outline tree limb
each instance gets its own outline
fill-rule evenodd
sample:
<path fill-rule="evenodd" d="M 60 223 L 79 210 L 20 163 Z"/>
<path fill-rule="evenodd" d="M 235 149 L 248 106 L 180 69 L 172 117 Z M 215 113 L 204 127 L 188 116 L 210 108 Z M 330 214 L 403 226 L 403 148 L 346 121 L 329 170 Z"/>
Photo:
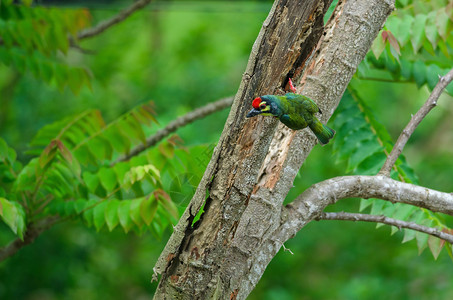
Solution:
<path fill-rule="evenodd" d="M 437 104 L 439 98 L 443 91 L 447 86 L 453 79 L 453 68 L 446 75 L 439 78 L 439 81 L 435 87 L 425 103 L 419 110 L 411 119 L 400 135 L 391 152 L 387 158 L 383 166 L 379 172 L 379 175 L 390 176 L 390 172 L 393 166 L 400 155 L 409 138 L 420 123 L 426 116 Z"/>
<path fill-rule="evenodd" d="M 383 215 L 373 215 L 357 213 L 337 212 L 324 212 L 315 219 L 318 220 L 337 220 L 358 221 L 371 222 L 384 224 L 394 226 L 400 229 L 403 228 L 410 229 L 431 235 L 439 238 L 446 241 L 451 244 L 453 244 L 453 235 L 440 231 L 439 229 L 425 226 L 412 222 L 408 222 L 400 220 L 387 217 Z"/>
<path fill-rule="evenodd" d="M 112 166 L 119 162 L 126 161 L 153 146 L 170 134 L 174 132 L 178 129 L 194 121 L 205 117 L 208 115 L 223 109 L 232 105 L 233 97 L 227 97 L 208 104 L 184 115 L 171 122 L 165 127 L 146 139 L 146 144 L 142 144 L 135 147 L 126 155 L 120 157 L 113 161 L 110 166 Z"/>
<path fill-rule="evenodd" d="M 411 184 L 397 181 L 385 176 L 376 175 L 378 176 L 346 176 L 329 179 L 313 185 L 305 191 L 294 201 L 286 206 L 286 213 L 278 235 L 281 242 L 285 241 L 296 234 L 301 228 L 310 221 L 318 217 L 327 205 L 333 204 L 342 199 L 354 197 L 367 198 L 377 198 L 389 201 L 393 203 L 404 203 L 420 207 L 429 209 L 435 212 L 440 212 L 453 216 L 453 194 L 442 192 Z"/>
<path fill-rule="evenodd" d="M 275 118 L 256 118 L 252 120 L 245 118 L 253 98 L 260 95 L 280 93 L 293 69 L 299 68 L 313 52 L 323 32 L 323 15 L 330 5 L 330 0 L 299 0 L 295 1 L 277 0 L 272 7 L 252 48 L 248 63 L 223 131 L 210 162 L 190 203 L 181 217 L 154 268 L 155 274 L 153 278 L 158 280 L 158 274 L 162 275 L 154 299 L 168 299 L 172 298 L 191 299 L 197 298 L 244 299 L 250 292 L 259 276 L 249 274 L 253 253 L 244 248 L 258 246 L 255 241 L 260 240 L 256 235 L 254 244 L 242 239 L 244 232 L 240 227 L 242 217 L 247 206 L 252 205 L 251 196 L 257 176 L 263 162 L 277 124 Z M 203 207 L 200 219 L 194 224 L 193 219 Z M 262 263 L 253 270 L 264 270 L 267 264 Z M 253 219 L 252 223 L 259 223 L 261 219 Z M 267 224 L 273 223 L 266 219 Z"/>
<path fill-rule="evenodd" d="M 247 203 L 247 210 L 242 216 L 234 236 L 234 245 L 240 245 L 241 255 L 251 253 L 244 263 L 248 273 L 242 280 L 238 299 L 245 298 L 247 294 L 257 283 L 270 261 L 282 247 L 282 243 L 297 232 L 287 229 L 285 238 L 279 233 L 292 225 L 286 222 L 288 212 L 281 207 L 300 168 L 317 142 L 315 136 L 308 130 L 291 131 L 280 124 L 275 132 L 265 160 L 257 177 L 252 193 L 245 203 Z M 323 37 L 309 60 L 304 61 L 299 67 L 294 68 L 293 79 L 297 86 L 298 92 L 314 100 L 323 113 L 320 119 L 323 123 L 328 120 L 336 108 L 349 82 L 386 20 L 394 8 L 394 0 L 340 0 L 330 18 L 323 33 Z M 299 229 L 312 219 L 301 219 Z M 259 149 L 252 154 L 257 157 L 264 149 Z M 237 256 L 227 261 L 238 261 Z M 235 275 L 239 268 L 235 265 Z M 316 215 L 324 210 L 320 209 Z"/>
<path fill-rule="evenodd" d="M 79 40 L 92 37 L 101 33 L 110 27 L 124 20 L 136 11 L 144 7 L 149 4 L 153 0 L 138 0 L 128 7 L 113 17 L 107 20 L 101 22 L 95 26 L 91 28 L 85 29 L 78 33 L 77 38 Z"/>

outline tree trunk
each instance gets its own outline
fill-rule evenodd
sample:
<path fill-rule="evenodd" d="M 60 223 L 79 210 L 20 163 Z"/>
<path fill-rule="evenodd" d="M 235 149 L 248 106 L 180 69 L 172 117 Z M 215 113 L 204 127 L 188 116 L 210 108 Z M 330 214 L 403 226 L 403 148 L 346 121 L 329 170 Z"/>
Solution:
<path fill-rule="evenodd" d="M 308 130 L 292 131 L 272 118 L 245 118 L 252 99 L 258 95 L 282 93 L 289 79 L 301 77 L 297 90 L 315 100 L 323 113 L 321 120 L 327 121 L 335 109 L 351 77 L 393 8 L 393 1 L 341 0 L 324 30 L 323 17 L 330 4 L 330 0 L 287 1 L 276 0 L 253 47 L 248 64 L 221 137 L 195 195 L 181 218 L 154 268 L 154 279 L 162 275 L 154 299 L 244 299 L 254 288 L 268 264 L 282 246 L 281 233 L 288 225 L 282 204 L 300 167 L 316 142 L 316 138 Z M 201 212 L 198 222 L 192 222 Z"/>

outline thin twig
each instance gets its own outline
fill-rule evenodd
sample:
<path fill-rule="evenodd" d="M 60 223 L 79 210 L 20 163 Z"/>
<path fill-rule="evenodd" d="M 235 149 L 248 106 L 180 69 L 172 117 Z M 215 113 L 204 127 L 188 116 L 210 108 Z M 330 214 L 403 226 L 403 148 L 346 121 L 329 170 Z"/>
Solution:
<path fill-rule="evenodd" d="M 453 79 L 453 68 L 446 75 L 439 78 L 439 81 L 433 90 L 431 94 L 423 106 L 419 110 L 411 119 L 400 135 L 391 152 L 387 158 L 383 166 L 379 172 L 379 175 L 390 176 L 390 172 L 393 166 L 400 155 L 409 138 L 420 123 L 426 116 L 437 104 L 439 98 L 443 91 L 447 86 Z"/>
<path fill-rule="evenodd" d="M 101 22 L 92 28 L 86 29 L 78 33 L 77 39 L 80 40 L 87 38 L 92 37 L 101 33 L 110 27 L 122 21 L 136 11 L 144 7 L 149 4 L 153 0 L 140 0 L 135 2 L 127 8 L 121 11 L 120 13 L 109 19 Z"/>
<path fill-rule="evenodd" d="M 383 215 L 372 215 L 356 213 L 339 212 L 329 213 L 324 212 L 315 220 L 336 220 L 359 221 L 380 223 L 397 227 L 398 229 L 405 228 L 410 229 L 428 234 L 439 238 L 453 245 L 453 235 L 441 231 L 436 228 L 429 227 L 420 225 L 416 223 L 412 222 L 408 222 L 400 220 L 387 217 Z"/>
<path fill-rule="evenodd" d="M 184 126 L 194 121 L 202 118 L 217 111 L 221 110 L 232 105 L 233 97 L 228 97 L 219 100 L 215 102 L 210 103 L 204 106 L 186 114 L 169 123 L 166 127 L 158 131 L 153 135 L 147 138 L 145 144 L 138 145 L 134 148 L 126 155 L 124 155 L 113 161 L 110 165 L 112 166 L 119 162 L 126 161 L 153 146 L 170 134 L 174 132 L 179 128 Z"/>

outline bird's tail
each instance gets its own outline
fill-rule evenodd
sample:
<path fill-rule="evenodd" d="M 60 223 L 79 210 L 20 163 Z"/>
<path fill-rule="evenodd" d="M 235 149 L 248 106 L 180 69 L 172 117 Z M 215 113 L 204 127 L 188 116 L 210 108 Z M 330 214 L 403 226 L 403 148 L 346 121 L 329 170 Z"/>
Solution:
<path fill-rule="evenodd" d="M 310 124 L 310 128 L 316 136 L 321 144 L 324 145 L 328 143 L 330 139 L 332 139 L 335 133 L 336 132 L 332 129 L 323 124 L 317 119 L 315 118 L 312 124 Z"/>

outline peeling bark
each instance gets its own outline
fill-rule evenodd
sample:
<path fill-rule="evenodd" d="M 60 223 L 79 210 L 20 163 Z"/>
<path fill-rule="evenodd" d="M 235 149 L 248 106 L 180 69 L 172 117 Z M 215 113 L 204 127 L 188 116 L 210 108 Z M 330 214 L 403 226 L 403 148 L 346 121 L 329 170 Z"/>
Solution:
<path fill-rule="evenodd" d="M 281 93 L 289 78 L 301 76 L 299 91 L 315 100 L 324 113 L 321 118 L 325 122 L 333 113 L 349 81 L 393 7 L 392 1 L 341 1 L 324 31 L 323 16 L 331 1 L 282 1 L 276 0 L 253 47 L 247 68 L 235 99 L 223 132 L 202 180 L 191 202 L 179 222 L 154 268 L 155 273 L 154 280 L 161 273 L 160 282 L 154 299 L 244 299 L 254 288 L 270 261 L 283 244 L 275 235 L 286 218 L 286 213 L 282 214 L 282 204 L 300 167 L 316 142 L 316 138 L 307 130 L 295 132 L 278 123 L 272 118 L 259 118 L 245 119 L 245 114 L 250 108 L 251 99 L 259 95 Z M 195 217 L 202 207 L 204 212 L 196 223 L 192 224 Z"/>

